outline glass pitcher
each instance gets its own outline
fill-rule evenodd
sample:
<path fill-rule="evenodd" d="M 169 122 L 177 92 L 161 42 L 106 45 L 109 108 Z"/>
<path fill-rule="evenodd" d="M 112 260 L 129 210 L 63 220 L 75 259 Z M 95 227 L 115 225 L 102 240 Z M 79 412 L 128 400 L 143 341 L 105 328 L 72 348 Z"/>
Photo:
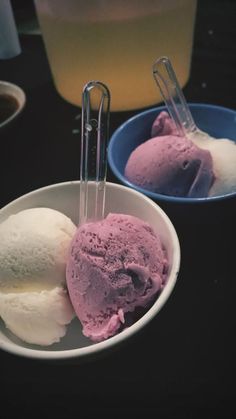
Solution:
<path fill-rule="evenodd" d="M 62 97 L 69 102 L 81 106 L 82 87 L 90 80 L 98 80 L 108 85 L 111 92 L 111 111 L 123 111 L 152 106 L 162 101 L 152 75 L 152 65 L 157 58 L 164 55 L 169 57 L 175 69 L 181 88 L 185 85 L 189 77 L 196 7 L 196 0 L 58 0 L 35 0 L 36 9 L 49 62 L 56 88 Z"/>

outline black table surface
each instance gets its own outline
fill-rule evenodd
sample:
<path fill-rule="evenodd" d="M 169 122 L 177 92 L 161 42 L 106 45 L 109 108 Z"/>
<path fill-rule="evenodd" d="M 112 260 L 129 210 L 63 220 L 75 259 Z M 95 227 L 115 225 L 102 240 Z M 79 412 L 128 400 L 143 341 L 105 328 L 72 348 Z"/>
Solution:
<path fill-rule="evenodd" d="M 215 417 L 235 418 L 235 357 L 236 349 L 235 340 L 236 310 L 235 306 L 236 276 L 234 243 L 235 229 L 234 202 L 228 214 L 211 223 L 197 223 L 187 218 L 175 224 L 180 240 L 182 256 L 180 274 L 174 291 L 164 308 L 145 330 L 116 351 L 110 353 L 105 357 L 82 364 L 61 365 L 25 359 L 0 351 L 1 400 L 0 417 L 5 418 L 19 416 L 24 417 L 65 418 L 120 417 L 195 418 Z M 57 93 L 54 87 L 41 37 L 36 35 L 21 35 L 22 54 L 13 59 L 0 61 L 0 79 L 16 83 L 25 89 L 27 101 L 23 114 L 12 127 L 1 132 L 0 175 L 1 182 L 0 207 L 23 194 L 46 185 L 79 178 L 79 141 L 73 130 L 78 128 L 77 116 L 80 110 L 64 101 Z M 188 101 L 210 103 L 225 106 L 236 110 L 236 24 L 236 1 L 201 0 L 198 5 L 192 62 L 191 77 L 184 91 Z M 111 113 L 111 133 L 126 119 L 138 111 Z M 118 182 L 111 173 L 108 169 L 108 181 Z"/>

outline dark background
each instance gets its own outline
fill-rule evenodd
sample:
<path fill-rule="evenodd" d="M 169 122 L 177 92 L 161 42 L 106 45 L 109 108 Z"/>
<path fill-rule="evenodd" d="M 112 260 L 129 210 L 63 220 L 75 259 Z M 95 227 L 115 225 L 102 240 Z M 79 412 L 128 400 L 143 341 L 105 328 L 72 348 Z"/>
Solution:
<path fill-rule="evenodd" d="M 117 351 L 103 358 L 81 365 L 59 365 L 28 360 L 0 351 L 1 400 L 0 409 L 0 419 L 12 417 L 72 418 L 123 417 L 190 418 L 234 418 L 236 414 L 235 401 L 235 361 L 236 347 L 235 342 L 236 310 L 235 306 L 236 278 L 234 241 L 235 233 L 235 203 L 231 202 L 230 212 L 209 223 L 191 219 L 173 220 L 180 238 L 182 254 L 182 261 L 180 275 L 174 292 L 155 320 L 141 333 Z M 20 37 L 22 54 L 10 60 L 0 60 L 0 79 L 14 82 L 25 89 L 27 97 L 26 109 L 13 127 L 0 132 L 1 147 L 0 162 L 0 207 L 28 191 L 53 183 L 79 178 L 79 141 L 73 130 L 78 128 L 76 117 L 80 112 L 77 108 L 63 101 L 55 91 L 41 38 L 37 35 L 25 34 L 23 30 Z M 236 110 L 236 1 L 199 0 L 195 31 L 191 77 L 184 91 L 188 101 L 211 103 L 228 107 Z M 33 7 L 30 1 L 13 1 L 17 25 L 32 17 Z M 111 133 L 122 122 L 137 111 L 111 114 Z M 108 170 L 108 181 L 117 181 Z"/>

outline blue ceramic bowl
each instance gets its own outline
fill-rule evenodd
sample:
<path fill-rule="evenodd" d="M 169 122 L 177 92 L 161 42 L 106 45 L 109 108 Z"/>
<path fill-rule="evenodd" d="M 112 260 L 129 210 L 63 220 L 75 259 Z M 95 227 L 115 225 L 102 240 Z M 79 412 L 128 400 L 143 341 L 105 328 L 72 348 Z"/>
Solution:
<path fill-rule="evenodd" d="M 128 159 L 132 151 L 139 145 L 150 138 L 150 133 L 152 124 L 158 114 L 167 108 L 163 106 L 150 109 L 136 115 L 125 122 L 115 131 L 111 138 L 108 148 L 108 160 L 111 170 L 122 183 L 139 191 L 150 197 L 156 201 L 190 204 L 194 204 L 209 201 L 215 201 L 227 198 L 233 195 L 236 197 L 236 192 L 230 194 L 213 197 L 199 198 L 176 197 L 159 194 L 140 187 L 128 181 L 124 174 L 125 167 Z M 213 105 L 201 104 L 190 104 L 190 108 L 197 126 L 210 135 L 216 138 L 228 138 L 236 142 L 236 111 L 231 110 L 223 107 Z"/>
<path fill-rule="evenodd" d="M 214 221 L 219 222 L 223 218 L 227 217 L 231 214 L 236 203 L 236 192 L 230 194 L 213 197 L 199 198 L 176 197 L 159 194 L 149 191 L 129 182 L 124 175 L 124 170 L 128 159 L 132 151 L 140 144 L 150 138 L 150 134 L 152 123 L 160 112 L 167 109 L 163 106 L 150 109 L 140 113 L 129 119 L 118 128 L 112 135 L 108 148 L 108 160 L 110 168 L 120 182 L 148 196 L 158 203 L 174 222 L 184 221 L 192 223 L 194 219 L 201 223 L 204 221 L 207 223 Z M 236 142 L 236 111 L 218 106 L 206 104 L 190 104 L 190 108 L 197 126 L 210 135 L 216 138 L 228 138 Z"/>

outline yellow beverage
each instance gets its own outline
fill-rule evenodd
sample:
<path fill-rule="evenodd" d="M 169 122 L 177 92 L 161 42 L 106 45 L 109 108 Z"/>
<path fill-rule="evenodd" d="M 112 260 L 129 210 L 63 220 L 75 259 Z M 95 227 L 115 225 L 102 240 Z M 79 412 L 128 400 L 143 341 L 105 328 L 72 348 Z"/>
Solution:
<path fill-rule="evenodd" d="M 157 58 L 164 55 L 170 58 L 182 88 L 189 79 L 196 4 L 196 0 L 161 0 L 147 1 L 143 0 L 101 1 L 93 2 L 94 10 L 89 9 L 89 5 L 84 2 L 72 0 L 64 2 L 64 10 L 59 11 L 60 7 L 58 0 L 35 0 L 36 8 L 51 69 L 56 87 L 61 96 L 69 102 L 76 105 L 81 105 L 81 98 L 83 86 L 90 80 L 100 80 L 109 87 L 111 94 L 111 109 L 115 111 L 135 109 L 154 105 L 162 100 L 152 75 L 152 65 Z M 107 4 L 107 8 L 98 7 L 100 3 Z"/>

